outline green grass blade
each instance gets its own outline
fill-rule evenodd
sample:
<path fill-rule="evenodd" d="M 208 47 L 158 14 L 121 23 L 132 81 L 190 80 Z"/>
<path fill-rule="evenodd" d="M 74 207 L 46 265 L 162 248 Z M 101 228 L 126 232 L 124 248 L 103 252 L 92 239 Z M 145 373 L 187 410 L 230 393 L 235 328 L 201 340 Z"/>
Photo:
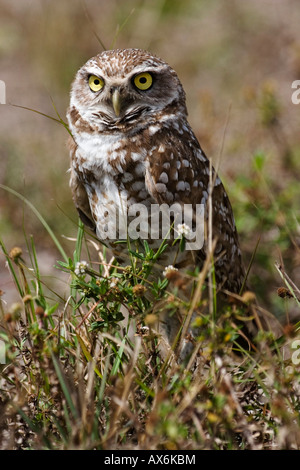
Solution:
<path fill-rule="evenodd" d="M 33 258 L 33 262 L 34 270 L 36 277 L 38 288 L 38 295 L 44 299 L 44 296 L 43 289 L 41 281 L 40 272 L 38 264 L 36 251 L 34 241 L 32 235 L 31 238 L 31 250 Z"/>
<path fill-rule="evenodd" d="M 19 280 L 12 263 L 8 253 L 3 242 L 1 238 L 0 239 L 0 245 L 3 252 L 6 258 L 7 263 L 10 271 L 13 277 L 15 284 L 20 295 L 22 298 L 24 295 L 24 293 L 22 288 L 19 282 Z"/>
<path fill-rule="evenodd" d="M 45 117 L 54 121 L 60 124 L 62 124 L 61 120 L 53 117 L 51 116 L 34 109 L 24 106 L 13 104 L 11 103 L 10 105 L 14 107 L 20 108 L 23 109 L 30 111 L 31 111 Z"/>
<path fill-rule="evenodd" d="M 131 17 L 134 13 L 135 12 L 135 8 L 134 7 L 125 19 L 121 25 L 117 25 L 116 33 L 115 34 L 113 40 L 111 49 L 114 49 L 119 35 L 124 28 Z"/>
<path fill-rule="evenodd" d="M 77 338 L 83 353 L 88 362 L 92 362 L 93 360 L 93 358 L 87 349 L 84 342 L 81 337 L 77 332 L 76 335 Z M 101 379 L 103 378 L 102 375 L 94 363 L 93 369 L 94 367 L 94 371 Z"/>
<path fill-rule="evenodd" d="M 259 236 L 254 250 L 251 256 L 251 258 L 244 278 L 243 283 L 240 290 L 239 295 L 243 295 L 242 294 L 247 283 L 247 280 L 253 263 L 255 258 L 260 241 L 261 236 Z"/>
<path fill-rule="evenodd" d="M 101 381 L 101 383 L 99 393 L 99 403 L 103 403 L 105 396 L 104 398 L 104 394 L 106 386 L 109 382 L 107 379 L 109 370 L 110 359 L 111 353 L 111 346 L 109 346 L 105 360 L 105 364 L 103 374 L 103 378 Z"/>
<path fill-rule="evenodd" d="M 62 124 L 63 126 L 67 131 L 71 137 L 73 137 L 71 132 L 69 128 L 67 123 L 62 119 L 58 111 L 52 98 L 53 97 L 50 97 L 53 107 L 58 117 L 58 122 Z"/>
<path fill-rule="evenodd" d="M 126 341 L 126 337 L 124 337 L 122 341 L 119 349 L 116 354 L 116 358 L 111 371 L 111 376 L 116 375 L 119 369 L 122 358 L 122 357 L 124 350 Z"/>
<path fill-rule="evenodd" d="M 69 388 L 65 380 L 65 378 L 58 361 L 53 352 L 51 355 L 55 370 L 61 386 L 62 390 L 70 409 L 72 414 L 75 419 L 78 419 L 78 413 L 76 408 L 74 404 L 70 393 Z"/>
<path fill-rule="evenodd" d="M 58 240 L 54 233 L 46 221 L 40 213 L 36 208 L 29 200 L 19 193 L 11 188 L 8 187 L 4 185 L 0 184 L 0 188 L 8 192 L 9 192 L 21 200 L 29 207 L 39 220 L 49 234 L 57 248 L 66 262 L 68 262 L 68 257 L 62 246 Z"/>
<path fill-rule="evenodd" d="M 82 246 L 84 237 L 84 226 L 83 222 L 79 219 L 78 226 L 78 230 L 77 234 L 76 243 L 74 254 L 74 263 L 79 262 L 81 259 Z"/>
<path fill-rule="evenodd" d="M 97 40 L 101 46 L 104 52 L 107 48 L 102 41 L 99 35 L 97 34 L 95 26 L 90 14 L 84 1 L 82 4 L 86 16 L 90 24 L 90 27 Z"/>

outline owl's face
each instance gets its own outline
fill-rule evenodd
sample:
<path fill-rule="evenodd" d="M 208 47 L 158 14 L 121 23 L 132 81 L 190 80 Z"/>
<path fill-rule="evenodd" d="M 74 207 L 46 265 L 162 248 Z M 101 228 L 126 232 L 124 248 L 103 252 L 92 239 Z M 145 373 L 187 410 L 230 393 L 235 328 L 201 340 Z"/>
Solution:
<path fill-rule="evenodd" d="M 126 129 L 132 125 L 137 126 L 147 115 L 147 123 L 151 117 L 155 118 L 162 110 L 176 113 L 181 112 L 186 116 L 185 93 L 176 73 L 170 66 L 160 59 L 152 56 L 147 52 L 135 49 L 107 51 L 92 58 L 78 71 L 72 86 L 70 107 L 74 106 L 78 111 L 81 117 L 99 130 Z"/>

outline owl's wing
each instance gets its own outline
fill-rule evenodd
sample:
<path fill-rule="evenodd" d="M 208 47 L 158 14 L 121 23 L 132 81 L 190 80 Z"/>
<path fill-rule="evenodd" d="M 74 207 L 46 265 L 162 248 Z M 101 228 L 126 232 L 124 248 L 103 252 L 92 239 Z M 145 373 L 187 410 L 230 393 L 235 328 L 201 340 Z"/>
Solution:
<path fill-rule="evenodd" d="M 209 161 L 203 152 L 191 129 L 185 125 L 185 129 L 174 133 L 174 129 L 169 132 L 165 130 L 156 134 L 148 159 L 145 178 L 147 189 L 157 203 L 170 205 L 174 203 L 185 204 L 192 204 L 195 211 L 196 204 L 204 204 L 206 223 L 208 219 L 208 206 L 210 171 L 212 171 L 212 179 L 214 183 L 212 194 L 212 213 L 213 239 L 216 239 L 215 258 L 215 265 L 218 284 L 231 291 L 238 292 L 242 284 L 243 278 L 243 271 L 237 233 L 232 210 L 230 202 L 223 185 L 215 173 L 214 169 L 210 167 Z M 206 256 L 207 244 L 205 242 L 203 248 L 198 251 L 197 255 L 198 263 L 202 264 Z M 205 231 L 207 235 L 207 222 Z"/>
<path fill-rule="evenodd" d="M 92 230 L 95 231 L 96 229 L 94 221 L 91 213 L 89 201 L 88 196 L 85 189 L 83 184 L 79 181 L 78 177 L 72 167 L 70 170 L 71 173 L 70 178 L 70 186 L 74 203 L 80 217 L 83 223 Z"/>
<path fill-rule="evenodd" d="M 80 218 L 85 225 L 95 232 L 96 228 L 95 224 L 90 208 L 89 200 L 83 183 L 79 180 L 78 175 L 75 171 L 72 164 L 71 166 L 70 171 L 70 179 L 69 184 L 71 189 L 73 201 L 76 208 L 78 212 Z M 75 142 L 71 136 L 67 143 L 69 148 L 71 160 L 73 160 L 77 147 Z"/>

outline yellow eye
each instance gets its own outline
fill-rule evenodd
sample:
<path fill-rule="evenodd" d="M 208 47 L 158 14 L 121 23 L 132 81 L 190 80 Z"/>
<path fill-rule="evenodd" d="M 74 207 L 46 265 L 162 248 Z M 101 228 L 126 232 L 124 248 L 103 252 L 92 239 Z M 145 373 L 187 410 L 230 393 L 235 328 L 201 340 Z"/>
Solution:
<path fill-rule="evenodd" d="M 143 73 L 141 73 L 137 75 L 134 79 L 134 85 L 140 90 L 148 90 L 151 86 L 153 82 L 153 79 L 151 74 L 147 72 Z"/>
<path fill-rule="evenodd" d="M 89 78 L 89 85 L 90 89 L 94 92 L 97 92 L 102 89 L 104 85 L 104 81 L 100 78 L 94 75 L 91 75 Z"/>

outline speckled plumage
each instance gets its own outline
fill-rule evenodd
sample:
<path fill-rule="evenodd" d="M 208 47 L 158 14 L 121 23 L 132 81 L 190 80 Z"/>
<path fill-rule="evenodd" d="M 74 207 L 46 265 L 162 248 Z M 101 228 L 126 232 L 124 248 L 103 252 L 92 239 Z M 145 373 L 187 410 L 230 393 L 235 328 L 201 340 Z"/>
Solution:
<path fill-rule="evenodd" d="M 142 203 L 149 207 L 153 204 L 172 204 L 177 202 L 181 204 L 208 204 L 210 166 L 188 122 L 184 91 L 176 73 L 168 64 L 147 52 L 136 49 L 106 51 L 91 59 L 78 71 L 72 86 L 70 105 L 67 116 L 73 138 L 70 142 L 71 168 L 70 182 L 75 204 L 83 221 L 99 235 L 103 226 L 107 212 L 122 207 L 122 201 L 127 199 L 128 207 L 136 203 Z M 212 199 L 213 238 L 217 240 L 215 252 L 215 267 L 217 283 L 220 288 L 239 293 L 243 278 L 243 271 L 237 233 L 230 203 L 222 183 L 212 168 L 214 185 Z M 202 266 L 206 256 L 206 245 L 196 252 L 186 251 L 179 254 L 173 264 L 176 248 L 171 248 L 162 260 L 165 265 L 174 264 L 180 268 L 193 265 Z M 145 72 L 150 73 L 154 84 L 147 90 L 141 91 L 134 86 L 133 80 L 136 75 Z M 104 87 L 98 92 L 91 91 L 88 81 L 91 74 L 103 79 Z M 116 114 L 112 101 L 112 95 L 117 88 L 120 99 L 120 112 Z"/>

